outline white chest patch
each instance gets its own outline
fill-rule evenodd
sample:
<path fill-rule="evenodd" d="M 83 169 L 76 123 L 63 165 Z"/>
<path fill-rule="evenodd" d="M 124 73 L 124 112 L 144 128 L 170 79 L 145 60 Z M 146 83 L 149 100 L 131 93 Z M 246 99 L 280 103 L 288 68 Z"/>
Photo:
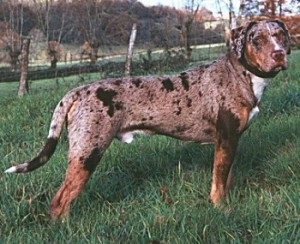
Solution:
<path fill-rule="evenodd" d="M 264 91 L 266 87 L 269 83 L 269 79 L 265 79 L 251 74 L 252 87 L 254 94 L 257 99 L 258 104 L 259 103 L 262 97 Z M 259 108 L 260 107 L 256 106 L 250 111 L 248 121 L 248 125 L 255 119 L 259 112 Z"/>
<path fill-rule="evenodd" d="M 260 107 L 256 106 L 250 111 L 248 121 L 248 124 L 247 122 L 248 126 L 257 116 L 259 112 L 259 108 Z"/>
<path fill-rule="evenodd" d="M 251 74 L 252 87 L 254 94 L 259 102 L 260 101 L 266 86 L 269 84 L 269 79 L 265 79 Z"/>

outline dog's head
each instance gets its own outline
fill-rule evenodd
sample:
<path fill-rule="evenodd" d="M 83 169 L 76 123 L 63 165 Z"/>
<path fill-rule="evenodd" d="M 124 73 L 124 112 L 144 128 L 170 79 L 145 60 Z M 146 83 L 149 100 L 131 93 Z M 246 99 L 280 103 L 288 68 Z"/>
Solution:
<path fill-rule="evenodd" d="M 278 72 L 287 68 L 287 54 L 290 54 L 290 37 L 287 29 L 284 23 L 278 20 L 263 20 L 261 21 L 257 21 L 249 22 L 247 25 L 239 27 L 233 30 L 231 34 L 232 48 L 237 57 L 246 68 L 259 76 L 270 78 L 275 76 Z"/>

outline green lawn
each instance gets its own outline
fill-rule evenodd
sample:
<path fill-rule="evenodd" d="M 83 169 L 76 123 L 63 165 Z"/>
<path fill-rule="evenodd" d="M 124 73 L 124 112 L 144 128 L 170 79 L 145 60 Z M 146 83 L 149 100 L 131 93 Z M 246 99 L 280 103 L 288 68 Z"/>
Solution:
<path fill-rule="evenodd" d="M 290 69 L 282 73 L 271 82 L 262 101 L 261 112 L 257 119 L 245 133 L 242 138 L 236 159 L 234 171 L 235 177 L 233 188 L 224 209 L 216 209 L 207 201 L 210 188 L 213 147 L 209 145 L 202 146 L 161 136 L 139 137 L 130 145 L 123 144 L 118 141 L 113 142 L 85 189 L 72 206 L 70 217 L 63 222 L 54 222 L 50 220 L 47 212 L 51 200 L 62 181 L 65 173 L 67 144 L 65 132 L 63 134 L 56 152 L 47 165 L 29 174 L 9 175 L 0 172 L 0 243 L 299 243 L 300 239 L 300 98 L 300 51 L 294 51 L 290 58 Z M 31 95 L 23 98 L 16 97 L 17 84 L 0 84 L 0 138 L 1 172 L 13 164 L 31 159 L 40 149 L 47 135 L 51 115 L 56 104 L 66 91 L 80 83 L 78 76 L 65 80 L 33 82 Z M 95 79 L 91 76 L 84 80 Z"/>

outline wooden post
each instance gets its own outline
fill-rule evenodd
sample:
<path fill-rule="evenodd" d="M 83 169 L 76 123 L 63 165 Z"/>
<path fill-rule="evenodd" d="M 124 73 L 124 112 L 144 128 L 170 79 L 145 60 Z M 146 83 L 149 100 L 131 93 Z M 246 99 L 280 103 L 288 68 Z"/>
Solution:
<path fill-rule="evenodd" d="M 19 83 L 18 96 L 21 97 L 25 95 L 25 94 L 29 92 L 28 81 L 28 72 L 29 54 L 29 50 L 30 40 L 29 38 L 25 38 L 22 40 L 21 57 L 20 61 L 21 69 L 20 81 Z"/>
<path fill-rule="evenodd" d="M 132 29 L 130 37 L 128 49 L 126 58 L 125 67 L 125 76 L 130 76 L 131 70 L 131 62 L 133 54 L 133 49 L 136 37 L 137 27 L 136 23 L 134 23 L 132 27 Z"/>

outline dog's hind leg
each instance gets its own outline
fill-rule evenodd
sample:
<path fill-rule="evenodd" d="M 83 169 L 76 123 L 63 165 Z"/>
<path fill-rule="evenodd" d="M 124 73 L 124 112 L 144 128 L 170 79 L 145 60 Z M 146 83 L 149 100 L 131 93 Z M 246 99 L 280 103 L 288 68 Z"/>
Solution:
<path fill-rule="evenodd" d="M 77 197 L 82 190 L 89 178 L 92 172 L 88 171 L 81 162 L 77 159 L 78 160 L 74 159 L 69 161 L 69 163 L 66 174 L 65 179 L 62 185 L 57 193 L 53 199 L 51 203 L 50 211 L 50 215 L 52 219 L 62 219 L 68 215 L 71 202 Z"/>
<path fill-rule="evenodd" d="M 70 125 L 69 130 L 69 143 L 68 162 L 68 166 L 65 178 L 59 190 L 51 202 L 50 215 L 52 219 L 61 219 L 68 215 L 71 202 L 79 195 L 98 164 L 105 150 L 110 144 L 114 137 L 116 129 L 113 125 L 112 121 L 102 121 L 101 125 L 96 123 L 87 125 L 81 125 L 80 132 L 78 134 L 78 123 L 75 130 L 75 125 Z M 76 133 L 72 132 L 76 131 Z"/>
<path fill-rule="evenodd" d="M 90 149 L 89 153 L 76 152 L 76 156 L 72 155 L 72 150 L 69 154 L 69 162 L 64 181 L 59 190 L 53 199 L 51 203 L 50 211 L 50 215 L 52 219 L 61 219 L 68 215 L 69 210 L 71 202 L 78 196 L 94 171 L 101 158 L 104 151 L 109 144 L 104 146 L 106 147 L 100 149 L 97 147 Z"/>

